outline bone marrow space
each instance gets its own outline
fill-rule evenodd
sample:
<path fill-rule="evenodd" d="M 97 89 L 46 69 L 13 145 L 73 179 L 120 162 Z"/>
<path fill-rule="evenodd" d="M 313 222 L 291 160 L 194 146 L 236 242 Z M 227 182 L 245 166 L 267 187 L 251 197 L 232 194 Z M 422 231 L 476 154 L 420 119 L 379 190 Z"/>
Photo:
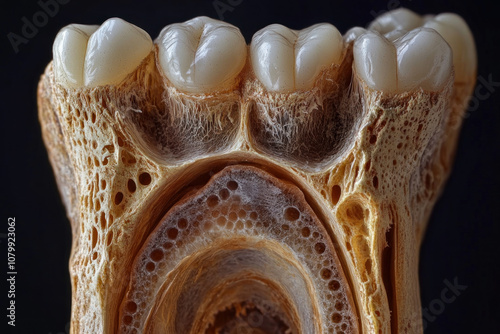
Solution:
<path fill-rule="evenodd" d="M 148 238 L 135 260 L 130 284 L 125 298 L 121 305 L 120 320 L 122 332 L 126 333 L 145 328 L 148 333 L 170 332 L 187 333 L 201 333 L 213 326 L 234 326 L 237 320 L 231 319 L 221 325 L 216 322 L 217 314 L 235 306 L 243 316 L 245 307 L 252 307 L 281 324 L 284 333 L 287 328 L 293 333 L 330 332 L 344 330 L 356 333 L 358 324 L 356 309 L 351 296 L 352 292 L 330 238 L 322 224 L 309 206 L 300 190 L 292 184 L 285 183 L 254 167 L 246 166 L 231 166 L 214 175 L 207 185 L 171 208 Z"/>

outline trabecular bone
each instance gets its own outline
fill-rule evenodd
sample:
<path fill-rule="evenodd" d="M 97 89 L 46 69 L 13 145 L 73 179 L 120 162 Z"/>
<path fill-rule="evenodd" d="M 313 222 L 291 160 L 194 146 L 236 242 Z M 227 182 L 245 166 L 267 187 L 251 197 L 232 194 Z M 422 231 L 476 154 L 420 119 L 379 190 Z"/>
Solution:
<path fill-rule="evenodd" d="M 275 24 L 258 31 L 248 47 L 236 26 L 204 17 L 166 27 L 154 43 L 145 31 L 120 19 L 111 19 L 99 26 L 69 25 L 57 35 L 53 48 L 54 58 L 41 78 L 38 92 L 39 114 L 44 139 L 74 234 L 70 268 L 73 291 L 71 333 L 422 333 L 418 275 L 419 247 L 433 206 L 450 171 L 463 114 L 475 82 L 476 58 L 473 36 L 464 21 L 455 14 L 422 17 L 404 8 L 384 14 L 366 29 L 355 27 L 342 36 L 334 26 L 324 23 L 297 31 Z"/>

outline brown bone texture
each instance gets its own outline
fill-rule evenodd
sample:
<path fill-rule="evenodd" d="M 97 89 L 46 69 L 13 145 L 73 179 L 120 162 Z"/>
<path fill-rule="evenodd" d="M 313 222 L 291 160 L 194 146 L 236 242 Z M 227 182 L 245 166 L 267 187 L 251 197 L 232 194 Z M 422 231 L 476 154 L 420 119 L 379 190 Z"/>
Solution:
<path fill-rule="evenodd" d="M 70 267 L 73 293 L 70 333 L 422 333 L 418 277 L 418 252 L 428 217 L 450 171 L 462 116 L 474 83 L 449 82 L 441 91 L 429 92 L 422 89 L 390 95 L 367 87 L 352 69 L 352 45 L 347 46 L 341 65 L 323 70 L 310 90 L 287 93 L 267 93 L 247 65 L 232 88 L 211 94 L 189 94 L 176 89 L 161 73 L 154 50 L 120 85 L 91 88 L 67 88 L 56 81 L 50 63 L 41 79 L 38 92 L 39 114 L 45 144 L 72 227 L 73 239 Z"/>

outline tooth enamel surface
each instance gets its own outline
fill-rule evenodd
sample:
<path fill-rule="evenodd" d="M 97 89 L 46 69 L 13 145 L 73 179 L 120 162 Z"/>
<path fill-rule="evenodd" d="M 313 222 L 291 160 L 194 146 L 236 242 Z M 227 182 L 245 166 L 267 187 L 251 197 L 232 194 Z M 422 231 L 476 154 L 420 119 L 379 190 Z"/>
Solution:
<path fill-rule="evenodd" d="M 464 82 L 475 75 L 477 59 L 475 45 L 473 36 L 465 21 L 459 15 L 448 13 L 444 13 L 428 19 L 424 26 L 436 30 L 449 44 L 453 51 L 453 61 L 455 73 L 455 81 L 460 82 Z"/>
<path fill-rule="evenodd" d="M 354 66 L 358 74 L 365 83 L 370 87 L 377 90 L 388 92 L 393 92 L 397 90 L 397 61 L 396 50 L 393 44 L 376 32 L 369 31 L 357 38 L 355 42 L 353 51 L 354 61 Z"/>
<path fill-rule="evenodd" d="M 396 41 L 398 64 L 398 91 L 405 91 L 420 87 L 428 91 L 436 90 L 442 87 L 450 77 L 452 70 L 452 51 L 444 39 L 433 29 L 419 28 L 408 33 Z"/>
<path fill-rule="evenodd" d="M 318 24 L 299 31 L 292 30 L 281 25 L 275 24 L 267 27 L 254 34 L 250 48 L 252 67 L 257 78 L 269 91 L 282 92 L 288 92 L 296 90 L 304 90 L 312 87 L 315 79 L 321 70 L 333 64 L 339 64 L 343 51 L 343 40 L 341 35 L 335 27 L 330 24 Z"/>
<path fill-rule="evenodd" d="M 118 84 L 129 74 L 140 65 L 142 61 L 152 50 L 152 41 L 148 33 L 138 27 L 118 18 L 111 18 L 104 22 L 92 35 L 88 41 L 84 67 L 84 84 L 91 87 L 96 86 Z"/>
<path fill-rule="evenodd" d="M 240 73 L 246 62 L 246 42 L 239 29 L 232 25 L 206 17 L 199 17 L 180 24 L 173 24 L 164 28 L 156 41 L 159 52 L 159 62 L 166 77 L 177 87 L 182 90 L 193 93 L 211 92 L 225 87 L 234 82 L 236 76 Z"/>
<path fill-rule="evenodd" d="M 405 30 L 397 29 L 399 30 L 394 30 L 384 34 L 384 37 L 391 42 L 394 43 L 394 41 L 400 38 L 406 34 L 408 32 Z"/>
<path fill-rule="evenodd" d="M 87 25 L 71 24 L 60 30 L 55 39 L 53 46 L 53 52 L 54 70 L 56 78 L 59 82 L 68 86 L 78 87 L 84 85 L 83 73 L 86 49 L 89 36 L 99 27 L 95 25 Z"/>
<path fill-rule="evenodd" d="M 373 30 L 377 31 L 382 34 L 385 34 L 391 31 L 400 29 L 408 31 L 420 27 L 423 23 L 421 16 L 417 14 L 412 11 L 405 8 L 398 8 L 400 9 L 393 10 L 381 15 L 374 20 L 369 26 L 369 30 Z"/>
<path fill-rule="evenodd" d="M 360 36 L 366 32 L 366 29 L 361 27 L 353 27 L 346 32 L 343 37 L 345 43 L 349 43 L 355 40 Z"/>

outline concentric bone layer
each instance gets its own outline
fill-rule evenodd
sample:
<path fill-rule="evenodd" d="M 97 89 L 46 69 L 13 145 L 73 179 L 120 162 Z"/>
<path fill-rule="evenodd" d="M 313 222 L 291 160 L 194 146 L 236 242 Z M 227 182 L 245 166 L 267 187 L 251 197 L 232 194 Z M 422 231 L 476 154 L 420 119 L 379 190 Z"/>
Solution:
<path fill-rule="evenodd" d="M 358 32 L 346 40 L 340 64 L 322 68 L 311 89 L 288 92 L 269 92 L 254 74 L 249 64 L 234 78 L 232 88 L 210 94 L 188 93 L 167 79 L 159 66 L 157 47 L 119 84 L 94 87 L 68 85 L 60 80 L 60 69 L 49 65 L 39 85 L 39 105 L 43 136 L 72 225 L 74 238 L 70 267 L 73 285 L 72 333 L 155 332 L 166 327 L 178 333 L 191 333 L 257 329 L 254 317 L 258 317 L 264 333 L 272 327 L 295 332 L 323 332 L 414 333 L 422 330 L 417 276 L 418 250 L 430 211 L 448 174 L 464 109 L 474 82 L 445 80 L 437 90 L 385 91 L 375 89 L 353 63 L 353 48 Z M 239 185 L 233 190 L 229 185 L 229 177 Z"/>

